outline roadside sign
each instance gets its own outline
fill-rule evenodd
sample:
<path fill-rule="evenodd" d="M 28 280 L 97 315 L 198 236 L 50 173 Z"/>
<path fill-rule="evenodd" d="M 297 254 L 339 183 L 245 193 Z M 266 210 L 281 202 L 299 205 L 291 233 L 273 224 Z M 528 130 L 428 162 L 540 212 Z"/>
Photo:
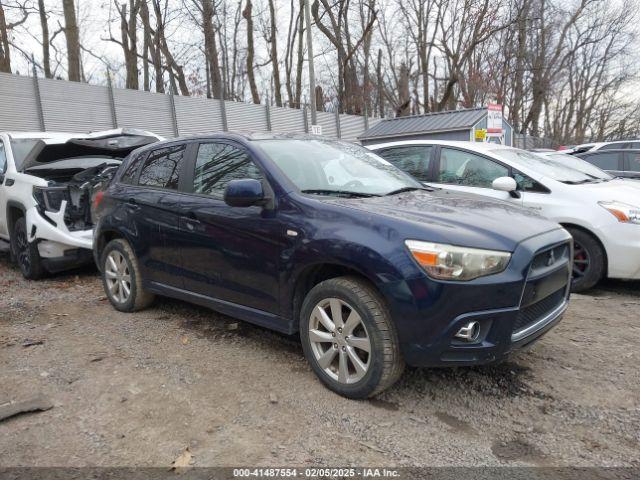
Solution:
<path fill-rule="evenodd" d="M 475 140 L 478 141 L 484 141 L 485 138 L 487 134 L 487 130 L 485 129 L 476 129 L 475 132 Z"/>
<path fill-rule="evenodd" d="M 501 134 L 503 129 L 502 128 L 503 124 L 502 117 L 502 105 L 498 104 L 489 104 L 487 108 L 488 109 L 487 126 L 487 133 L 497 133 Z"/>
<path fill-rule="evenodd" d="M 322 126 L 320 125 L 311 125 L 311 133 L 314 135 L 322 135 Z"/>

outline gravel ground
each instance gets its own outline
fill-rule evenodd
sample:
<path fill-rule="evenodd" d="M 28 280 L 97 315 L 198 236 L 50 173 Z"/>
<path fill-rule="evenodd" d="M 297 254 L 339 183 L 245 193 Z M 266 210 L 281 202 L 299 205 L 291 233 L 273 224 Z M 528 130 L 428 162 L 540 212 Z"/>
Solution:
<path fill-rule="evenodd" d="M 459 369 L 408 369 L 398 384 L 373 401 L 348 401 L 323 388 L 307 365 L 297 338 L 274 333 L 185 303 L 163 299 L 146 311 L 126 315 L 113 310 L 106 299 L 96 272 L 90 269 L 56 276 L 40 282 L 26 282 L 10 264 L 6 252 L 0 255 L 0 405 L 44 395 L 55 405 L 50 410 L 17 416 L 0 422 L 0 466 L 169 466 L 188 446 L 195 466 L 342 466 L 490 466 L 513 465 L 554 466 L 640 466 L 640 314 L 640 283 L 608 282 L 588 295 L 574 295 L 564 321 L 531 348 L 496 366 Z"/>

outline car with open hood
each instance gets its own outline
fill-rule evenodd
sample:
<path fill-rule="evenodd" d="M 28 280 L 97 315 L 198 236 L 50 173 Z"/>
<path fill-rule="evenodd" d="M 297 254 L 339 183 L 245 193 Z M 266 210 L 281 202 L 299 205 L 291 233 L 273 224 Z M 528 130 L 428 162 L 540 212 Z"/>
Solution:
<path fill-rule="evenodd" d="M 153 133 L 132 129 L 117 129 L 108 131 L 80 134 L 43 132 L 10 132 L 0 133 L 0 238 L 10 242 L 11 253 L 26 278 L 35 279 L 49 272 L 55 272 L 74 267 L 91 261 L 92 237 L 91 201 L 95 194 L 128 154 L 137 148 L 163 139 Z"/>
<path fill-rule="evenodd" d="M 640 182 L 616 178 L 581 159 L 558 153 L 535 153 L 505 146 L 482 143 L 428 140 L 407 140 L 368 146 L 372 150 L 426 184 L 437 186 L 454 191 L 472 193 L 504 201 L 536 211 L 542 215 L 563 225 L 572 235 L 574 240 L 573 291 L 584 291 L 594 286 L 604 277 L 629 280 L 640 280 Z"/>
<path fill-rule="evenodd" d="M 315 136 L 228 133 L 161 142 L 133 152 L 94 202 L 95 228 L 94 252 L 108 299 L 117 310 L 128 312 L 148 307 L 156 294 L 178 298 L 287 334 L 299 333 L 306 357 L 317 376 L 331 389 L 350 398 L 365 398 L 386 389 L 398 379 L 405 363 L 415 366 L 459 366 L 495 362 L 533 342 L 558 323 L 568 304 L 572 244 L 567 230 L 532 211 L 482 197 L 426 187 L 380 157 L 359 146 Z"/>

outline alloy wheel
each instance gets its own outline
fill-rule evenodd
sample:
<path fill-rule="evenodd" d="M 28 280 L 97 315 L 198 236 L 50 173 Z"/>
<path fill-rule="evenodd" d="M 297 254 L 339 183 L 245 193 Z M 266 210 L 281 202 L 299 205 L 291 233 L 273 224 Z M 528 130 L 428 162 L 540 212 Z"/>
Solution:
<path fill-rule="evenodd" d="M 344 301 L 337 298 L 328 298 L 319 302 L 312 311 L 309 326 L 309 341 L 315 359 L 320 367 L 330 378 L 343 384 L 349 384 L 358 383 L 366 374 L 371 364 L 371 343 L 369 335 L 361 317 L 355 309 Z"/>
<path fill-rule="evenodd" d="M 109 293 L 114 300 L 119 303 L 125 303 L 129 299 L 131 292 L 131 277 L 128 265 L 124 256 L 118 250 L 113 250 L 107 256 L 104 269 L 106 282 Z"/>
<path fill-rule="evenodd" d="M 17 251 L 15 252 L 19 265 L 22 267 L 23 271 L 29 271 L 31 265 L 31 261 L 29 253 L 29 245 L 26 233 L 23 229 L 18 229 L 15 233 L 16 237 L 16 243 Z"/>
<path fill-rule="evenodd" d="M 590 267 L 591 261 L 590 255 L 588 251 L 580 244 L 574 241 L 574 248 L 573 267 L 573 271 L 572 269 L 574 279 L 583 277 L 588 271 Z"/>

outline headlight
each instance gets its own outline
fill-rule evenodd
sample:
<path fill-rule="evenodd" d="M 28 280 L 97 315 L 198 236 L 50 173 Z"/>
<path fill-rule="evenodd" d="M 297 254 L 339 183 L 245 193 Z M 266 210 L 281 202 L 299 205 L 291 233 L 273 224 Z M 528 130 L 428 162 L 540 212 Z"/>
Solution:
<path fill-rule="evenodd" d="M 41 187 L 33 186 L 33 195 L 37 203 L 43 208 L 48 211 L 55 212 L 59 211 L 61 207 L 62 201 L 67 199 L 67 187 Z"/>
<path fill-rule="evenodd" d="M 429 276 L 438 279 L 464 281 L 502 272 L 507 267 L 512 253 L 506 252 L 462 247 L 411 240 L 404 241 L 412 255 Z"/>
<path fill-rule="evenodd" d="M 640 207 L 638 207 L 620 202 L 612 201 L 608 202 L 599 202 L 599 204 L 617 218 L 618 222 L 627 223 L 640 224 Z"/>

